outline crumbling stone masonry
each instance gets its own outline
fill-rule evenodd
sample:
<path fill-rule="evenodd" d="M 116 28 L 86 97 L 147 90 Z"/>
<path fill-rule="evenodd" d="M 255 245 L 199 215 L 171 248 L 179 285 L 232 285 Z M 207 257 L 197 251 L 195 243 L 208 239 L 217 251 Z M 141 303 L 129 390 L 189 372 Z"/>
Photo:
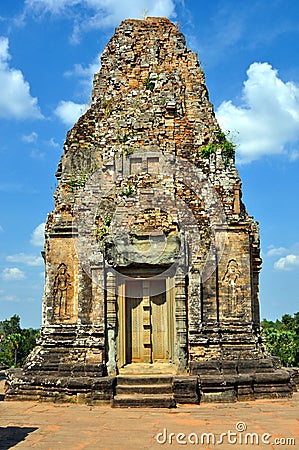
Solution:
<path fill-rule="evenodd" d="M 91 106 L 67 134 L 64 150 L 57 172 L 58 185 L 55 195 L 55 209 L 47 218 L 44 253 L 46 276 L 43 304 L 43 322 L 39 344 L 28 358 L 25 367 L 8 373 L 6 399 L 27 399 L 86 402 L 92 404 L 105 401 L 117 406 L 175 406 L 176 402 L 224 401 L 287 396 L 291 394 L 290 376 L 265 352 L 260 335 L 259 299 L 259 273 L 261 265 L 258 226 L 248 214 L 241 199 L 241 182 L 235 167 L 233 147 L 218 126 L 197 55 L 187 48 L 184 37 L 170 21 L 164 18 L 123 21 L 103 52 L 101 69 L 95 74 Z"/>

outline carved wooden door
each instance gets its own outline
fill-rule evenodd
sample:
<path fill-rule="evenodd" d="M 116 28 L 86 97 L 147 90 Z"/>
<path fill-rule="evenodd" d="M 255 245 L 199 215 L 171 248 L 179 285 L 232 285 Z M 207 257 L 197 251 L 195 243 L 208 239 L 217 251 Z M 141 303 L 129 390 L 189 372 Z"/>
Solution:
<path fill-rule="evenodd" d="M 143 280 L 126 282 L 126 363 L 148 363 L 168 361 L 169 355 L 168 316 L 167 299 L 165 291 L 165 280 L 159 280 L 151 281 Z"/>
<path fill-rule="evenodd" d="M 143 325 L 143 306 L 142 285 L 142 281 L 126 282 L 126 363 L 140 362 L 144 362 Z"/>
<path fill-rule="evenodd" d="M 166 299 L 166 294 L 163 290 L 162 282 L 156 281 L 155 284 L 156 295 L 151 296 L 151 320 L 152 342 L 152 362 L 164 361 L 168 359 L 168 315 Z"/>

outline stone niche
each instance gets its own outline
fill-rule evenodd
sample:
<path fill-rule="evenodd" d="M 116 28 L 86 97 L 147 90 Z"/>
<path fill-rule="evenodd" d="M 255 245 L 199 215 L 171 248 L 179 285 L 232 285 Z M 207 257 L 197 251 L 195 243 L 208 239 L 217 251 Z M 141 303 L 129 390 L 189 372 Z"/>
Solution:
<path fill-rule="evenodd" d="M 55 195 L 55 208 L 47 218 L 44 255 L 46 270 L 41 336 L 38 345 L 27 359 L 25 366 L 8 372 L 6 399 L 29 399 L 86 402 L 92 404 L 109 401 L 115 406 L 175 406 L 176 402 L 229 401 L 291 395 L 290 375 L 265 351 L 260 333 L 259 298 L 259 273 L 261 265 L 258 224 L 248 214 L 241 198 L 241 182 L 235 166 L 233 149 L 227 153 L 226 140 L 217 123 L 197 55 L 187 48 L 184 37 L 170 21 L 164 18 L 148 18 L 144 20 L 125 20 L 117 29 L 103 52 L 101 69 L 94 76 L 91 106 L 67 134 L 62 157 L 57 172 L 58 185 Z"/>

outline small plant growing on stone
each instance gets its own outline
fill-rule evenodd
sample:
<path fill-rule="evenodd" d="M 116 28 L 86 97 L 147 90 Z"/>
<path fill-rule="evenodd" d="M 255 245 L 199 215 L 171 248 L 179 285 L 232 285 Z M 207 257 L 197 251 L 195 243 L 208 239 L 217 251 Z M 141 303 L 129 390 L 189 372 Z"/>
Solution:
<path fill-rule="evenodd" d="M 105 117 L 110 117 L 112 110 L 111 104 L 111 100 L 108 100 L 104 98 L 102 105 L 102 106 L 105 111 L 104 114 L 105 112 Z"/>
<path fill-rule="evenodd" d="M 126 144 L 128 140 L 132 137 L 133 137 L 134 133 L 132 132 L 128 133 L 127 133 L 122 136 L 118 134 L 117 138 L 118 142 L 122 144 Z"/>
<path fill-rule="evenodd" d="M 118 135 L 117 137 L 118 141 L 122 144 L 125 144 L 129 138 L 130 136 L 127 134 L 126 134 L 123 136 Z"/>
<path fill-rule="evenodd" d="M 211 154 L 215 153 L 218 148 L 221 148 L 221 151 L 225 167 L 227 167 L 232 159 L 234 159 L 235 155 L 235 151 L 236 145 L 227 139 L 227 135 L 219 129 L 216 133 L 214 142 L 205 146 L 200 149 L 200 153 L 203 158 L 208 158 Z M 229 134 L 230 132 L 226 133 Z"/>
<path fill-rule="evenodd" d="M 218 147 L 217 148 L 217 144 L 213 143 L 212 143 L 205 146 L 200 149 L 200 153 L 203 158 L 207 158 L 210 157 L 211 154 L 215 153 Z"/>
<path fill-rule="evenodd" d="M 133 187 L 131 185 L 127 185 L 129 186 L 123 191 L 123 195 L 127 196 L 127 197 L 133 194 Z"/>
<path fill-rule="evenodd" d="M 112 220 L 110 215 L 108 214 L 107 214 L 104 219 L 99 216 L 98 217 L 98 221 L 99 225 L 95 227 L 94 234 L 96 236 L 96 241 L 101 241 L 109 232 L 109 228 Z"/>
<path fill-rule="evenodd" d="M 109 226 L 103 224 L 100 226 L 96 227 L 94 234 L 95 234 L 96 238 L 97 241 L 101 241 L 104 237 L 105 236 L 107 235 L 109 230 Z"/>
<path fill-rule="evenodd" d="M 145 82 L 145 86 L 147 90 L 149 90 L 153 91 L 155 86 L 153 82 L 148 78 L 146 78 Z"/>
<path fill-rule="evenodd" d="M 109 227 L 111 223 L 111 218 L 109 214 L 105 217 L 104 222 L 104 224 Z"/>
<path fill-rule="evenodd" d="M 133 154 L 134 151 L 132 147 L 126 147 L 124 150 L 125 155 L 128 156 L 132 154 Z"/>
<path fill-rule="evenodd" d="M 90 175 L 98 169 L 98 165 L 97 162 L 93 162 L 89 169 L 82 170 L 82 172 L 76 175 L 71 177 L 66 183 L 66 187 L 67 191 L 73 193 L 80 189 L 84 187 Z"/>
<path fill-rule="evenodd" d="M 82 171 L 82 172 L 79 177 L 80 178 L 75 179 L 72 177 L 66 184 L 67 191 L 73 193 L 79 189 L 85 186 L 88 177 L 88 173 L 86 171 Z"/>
<path fill-rule="evenodd" d="M 204 63 L 201 61 L 199 61 L 199 68 L 200 72 L 204 74 Z"/>

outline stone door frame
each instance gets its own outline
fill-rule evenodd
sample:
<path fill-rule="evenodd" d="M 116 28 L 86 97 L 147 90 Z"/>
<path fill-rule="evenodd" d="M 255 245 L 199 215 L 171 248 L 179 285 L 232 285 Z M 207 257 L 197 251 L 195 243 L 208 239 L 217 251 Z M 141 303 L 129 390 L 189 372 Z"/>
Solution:
<path fill-rule="evenodd" d="M 106 285 L 106 362 L 108 375 L 117 375 L 119 370 L 126 362 L 125 329 L 125 282 L 118 277 L 114 270 L 108 270 L 105 273 Z M 188 355 L 187 335 L 188 331 L 187 324 L 187 319 L 186 278 L 178 269 L 174 276 L 170 277 L 162 277 L 166 283 L 166 295 L 168 295 L 168 301 L 171 306 L 168 310 L 169 317 L 168 319 L 172 329 L 170 333 L 171 347 L 172 354 L 169 358 L 177 373 L 185 373 L 187 369 Z"/>
<path fill-rule="evenodd" d="M 127 349 L 128 339 L 126 310 L 127 306 L 126 304 L 129 300 L 126 294 L 126 281 L 119 285 L 119 294 L 117 299 L 118 319 L 118 337 L 116 346 L 118 361 L 118 368 L 131 363 L 127 359 Z M 175 326 L 173 318 L 174 293 L 169 284 L 172 279 L 162 277 L 157 279 L 165 281 L 166 308 L 168 328 L 166 345 L 168 350 L 168 359 L 167 363 L 174 364 L 174 354 L 175 350 L 174 346 L 175 332 Z M 148 292 L 150 282 L 149 278 L 138 278 L 138 280 L 142 282 L 143 296 L 142 304 L 143 312 L 143 319 L 146 325 L 152 326 L 151 319 L 152 321 L 151 312 L 150 297 Z M 148 342 L 144 342 L 146 348 L 144 349 L 145 353 L 144 355 L 145 359 L 144 363 L 153 363 L 152 358 L 152 353 L 153 349 L 151 339 L 152 330 L 148 328 L 148 330 L 141 329 L 140 332 L 144 333 L 144 339 L 148 340 Z"/>

